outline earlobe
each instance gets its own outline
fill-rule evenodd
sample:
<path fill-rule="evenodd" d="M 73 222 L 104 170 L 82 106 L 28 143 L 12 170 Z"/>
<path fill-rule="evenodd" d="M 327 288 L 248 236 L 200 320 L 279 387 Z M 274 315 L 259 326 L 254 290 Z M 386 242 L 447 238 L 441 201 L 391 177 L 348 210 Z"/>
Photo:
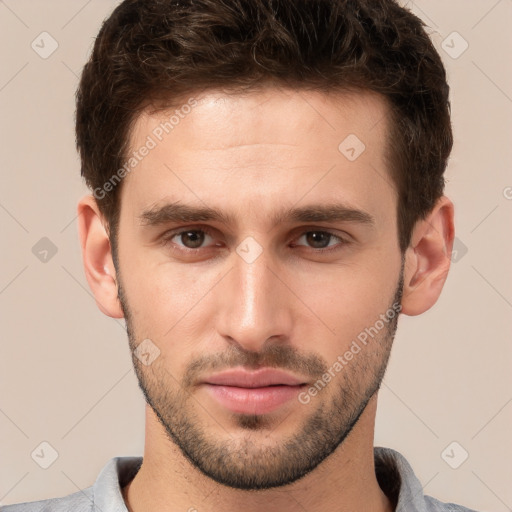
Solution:
<path fill-rule="evenodd" d="M 450 268 L 454 234 L 454 205 L 447 197 L 443 196 L 438 201 L 435 206 L 425 219 L 418 221 L 413 231 L 410 245 L 406 251 L 405 257 L 404 286 L 402 300 L 402 313 L 412 316 L 421 314 L 431 308 L 439 298 Z"/>
<path fill-rule="evenodd" d="M 104 225 L 104 221 L 93 195 L 87 195 L 80 200 L 77 207 L 79 236 L 82 250 L 82 256 L 86 277 L 99 309 L 108 316 L 115 318 L 123 318 L 124 316 L 118 296 L 118 289 L 115 268 L 113 264 L 110 241 Z"/>

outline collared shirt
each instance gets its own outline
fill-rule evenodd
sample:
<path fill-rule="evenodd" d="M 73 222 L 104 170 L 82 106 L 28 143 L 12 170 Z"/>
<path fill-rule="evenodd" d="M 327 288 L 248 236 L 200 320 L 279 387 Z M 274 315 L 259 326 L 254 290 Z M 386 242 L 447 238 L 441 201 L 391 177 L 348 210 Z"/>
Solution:
<path fill-rule="evenodd" d="M 128 512 L 121 491 L 135 476 L 142 463 L 142 457 L 114 457 L 108 461 L 99 474 L 94 484 L 87 488 L 64 497 L 4 506 L 1 512 Z M 405 457 L 393 449 L 380 447 L 374 447 L 376 476 L 380 486 L 385 493 L 396 506 L 395 512 L 476 512 L 475 510 L 451 503 L 444 503 L 434 498 L 424 495 L 422 486 Z"/>

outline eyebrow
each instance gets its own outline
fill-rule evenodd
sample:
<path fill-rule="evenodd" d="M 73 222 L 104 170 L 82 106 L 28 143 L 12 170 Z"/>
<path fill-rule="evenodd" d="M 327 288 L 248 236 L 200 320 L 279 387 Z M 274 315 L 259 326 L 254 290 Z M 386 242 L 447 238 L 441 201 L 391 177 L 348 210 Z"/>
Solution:
<path fill-rule="evenodd" d="M 288 222 L 349 222 L 358 223 L 372 227 L 376 226 L 374 216 L 365 211 L 350 207 L 344 204 L 336 203 L 334 204 L 318 204 L 278 211 L 271 217 L 271 222 L 276 225 Z M 169 223 L 216 221 L 226 225 L 236 225 L 236 219 L 233 215 L 208 207 L 200 207 L 188 205 L 177 202 L 171 202 L 144 210 L 139 216 L 140 223 L 146 226 L 156 226 Z"/>

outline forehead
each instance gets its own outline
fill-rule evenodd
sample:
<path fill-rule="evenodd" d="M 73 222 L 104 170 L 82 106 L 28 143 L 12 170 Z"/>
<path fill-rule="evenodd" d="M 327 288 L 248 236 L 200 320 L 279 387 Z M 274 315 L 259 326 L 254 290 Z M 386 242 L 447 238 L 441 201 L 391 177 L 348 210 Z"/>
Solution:
<path fill-rule="evenodd" d="M 335 142 L 348 127 L 361 132 L 372 131 L 375 126 L 383 121 L 385 126 L 389 106 L 385 96 L 369 91 L 334 91 L 326 92 L 270 87 L 252 91 L 227 93 L 213 89 L 205 93 L 184 95 L 174 99 L 170 107 L 158 109 L 146 108 L 134 122 L 129 141 L 132 147 L 140 137 L 152 132 L 156 139 L 165 138 L 172 133 L 177 137 L 186 137 L 187 148 L 195 149 L 218 149 L 234 144 L 271 143 L 288 142 L 291 137 L 301 141 L 301 135 L 310 135 L 312 131 L 330 133 Z M 219 138 L 229 136 L 231 140 L 223 146 Z"/>
<path fill-rule="evenodd" d="M 183 96 L 166 110 L 154 111 L 146 110 L 135 121 L 130 136 L 128 158 L 138 152 L 137 160 L 124 179 L 121 204 L 125 198 L 139 211 L 164 199 L 178 199 L 197 204 L 201 200 L 228 208 L 230 202 L 238 208 L 252 208 L 252 213 L 262 212 L 261 205 L 274 201 L 295 203 L 308 194 L 308 199 L 338 198 L 356 206 L 378 201 L 383 212 L 375 204 L 374 213 L 378 215 L 394 206 L 395 191 L 388 173 L 385 155 L 388 126 L 388 105 L 382 96 L 369 92 L 339 92 L 327 94 L 315 91 L 270 88 L 243 94 L 209 91 L 200 95 Z"/>

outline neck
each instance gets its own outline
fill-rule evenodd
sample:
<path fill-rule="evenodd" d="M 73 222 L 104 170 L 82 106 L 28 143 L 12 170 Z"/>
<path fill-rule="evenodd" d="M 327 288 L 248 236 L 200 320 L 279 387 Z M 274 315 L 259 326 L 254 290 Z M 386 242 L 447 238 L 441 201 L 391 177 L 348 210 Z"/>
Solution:
<path fill-rule="evenodd" d="M 209 511 L 238 512 L 243 501 L 245 512 L 291 512 L 300 509 L 310 512 L 330 511 L 343 512 L 366 510 L 377 512 L 394 512 L 394 506 L 379 486 L 375 473 L 373 446 L 374 425 L 376 409 L 376 396 L 369 404 L 350 434 L 337 449 L 311 472 L 297 481 L 287 486 L 265 490 L 247 491 L 226 487 L 205 476 L 186 459 L 176 445 L 169 440 L 151 409 L 147 405 L 146 414 L 146 441 L 142 466 L 132 482 L 123 489 L 123 496 L 129 512 L 142 512 L 146 510 L 158 510 L 162 512 L 195 511 Z"/>

